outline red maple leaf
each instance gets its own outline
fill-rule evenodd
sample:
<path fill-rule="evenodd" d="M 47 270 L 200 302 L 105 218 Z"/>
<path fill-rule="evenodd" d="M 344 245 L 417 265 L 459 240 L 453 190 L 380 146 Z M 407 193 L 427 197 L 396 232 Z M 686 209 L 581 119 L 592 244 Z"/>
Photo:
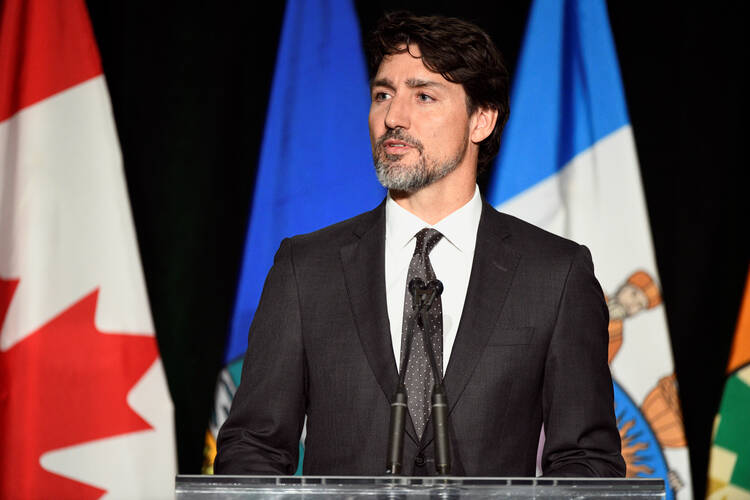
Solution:
<path fill-rule="evenodd" d="M 0 449 L 0 498 L 98 498 L 107 491 L 44 470 L 40 464 L 40 456 L 49 451 L 102 438 L 153 428 L 130 408 L 126 401 L 126 395 L 157 358 L 158 352 L 154 336 L 103 333 L 93 324 L 99 292 L 95 290 L 0 355 L 0 431 L 2 438 Z M 18 281 L 0 280 L 0 320 L 3 319 Z"/>

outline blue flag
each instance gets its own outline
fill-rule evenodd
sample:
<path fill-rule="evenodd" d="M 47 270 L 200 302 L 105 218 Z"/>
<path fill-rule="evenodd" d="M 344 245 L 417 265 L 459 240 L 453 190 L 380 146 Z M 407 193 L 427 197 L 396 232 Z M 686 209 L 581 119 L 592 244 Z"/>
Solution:
<path fill-rule="evenodd" d="M 240 375 L 242 358 L 247 346 L 248 331 L 261 295 L 263 284 L 281 240 L 286 237 L 315 230 L 374 208 L 385 197 L 385 191 L 377 181 L 373 170 L 367 119 L 370 102 L 366 68 L 360 38 L 358 21 L 352 3 L 347 0 L 290 0 L 286 7 L 256 181 L 237 296 L 225 358 L 227 368 L 219 378 L 215 411 L 207 438 L 206 465 L 211 466 L 216 451 L 212 440 L 226 417 Z"/>
<path fill-rule="evenodd" d="M 636 152 L 606 7 L 604 0 L 536 0 L 531 9 L 512 94 L 511 113 L 488 193 L 488 200 L 499 209 L 591 248 L 597 276 L 607 297 L 609 312 L 609 362 L 614 382 L 615 410 L 628 477 L 659 477 L 665 480 L 668 498 L 691 497 L 690 468 L 670 344 Z"/>
<path fill-rule="evenodd" d="M 503 136 L 503 142 L 492 182 L 488 192 L 489 200 L 495 204 L 501 203 L 562 169 L 574 156 L 629 122 L 614 45 L 604 2 L 598 0 L 580 1 L 537 1 L 532 6 L 513 87 L 511 115 Z"/>

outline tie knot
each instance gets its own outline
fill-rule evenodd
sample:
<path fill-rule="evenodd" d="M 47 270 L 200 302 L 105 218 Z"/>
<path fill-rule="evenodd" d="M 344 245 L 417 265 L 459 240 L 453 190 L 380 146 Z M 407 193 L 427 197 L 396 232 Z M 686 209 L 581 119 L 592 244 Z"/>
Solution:
<path fill-rule="evenodd" d="M 421 254 L 428 255 L 443 236 L 439 231 L 431 228 L 425 228 L 416 233 L 416 243 L 415 254 Z"/>

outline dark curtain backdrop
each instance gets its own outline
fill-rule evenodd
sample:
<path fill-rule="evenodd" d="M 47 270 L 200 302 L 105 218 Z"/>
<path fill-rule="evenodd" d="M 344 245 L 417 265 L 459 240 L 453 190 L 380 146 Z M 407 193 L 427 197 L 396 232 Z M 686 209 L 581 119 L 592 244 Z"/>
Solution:
<path fill-rule="evenodd" d="M 187 2 L 164 4 L 160 2 L 88 2 L 101 53 L 123 152 L 126 176 L 158 339 L 175 408 L 180 473 L 199 473 L 205 430 L 230 319 L 283 12 L 283 2 Z M 747 61 L 746 3 L 696 4 L 616 1 L 608 6 L 639 156 L 665 301 L 690 448 L 696 497 L 703 494 L 713 418 L 720 399 L 725 367 L 748 265 L 748 205 L 744 140 L 748 82 L 741 68 Z M 357 1 L 356 5 L 363 31 L 368 30 L 384 10 L 406 8 L 418 13 L 441 13 L 470 19 L 488 31 L 504 54 L 511 69 L 515 68 L 530 2 L 521 1 L 479 3 L 435 1 L 425 2 Z"/>

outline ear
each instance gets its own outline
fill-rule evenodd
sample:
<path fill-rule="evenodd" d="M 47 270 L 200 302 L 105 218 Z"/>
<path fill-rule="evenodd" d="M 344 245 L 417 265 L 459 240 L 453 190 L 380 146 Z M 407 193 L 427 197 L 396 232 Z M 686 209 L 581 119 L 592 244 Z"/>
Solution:
<path fill-rule="evenodd" d="M 494 129 L 497 120 L 498 110 L 493 108 L 485 107 L 479 107 L 473 114 L 471 120 L 470 139 L 473 143 L 478 144 L 488 137 Z"/>

